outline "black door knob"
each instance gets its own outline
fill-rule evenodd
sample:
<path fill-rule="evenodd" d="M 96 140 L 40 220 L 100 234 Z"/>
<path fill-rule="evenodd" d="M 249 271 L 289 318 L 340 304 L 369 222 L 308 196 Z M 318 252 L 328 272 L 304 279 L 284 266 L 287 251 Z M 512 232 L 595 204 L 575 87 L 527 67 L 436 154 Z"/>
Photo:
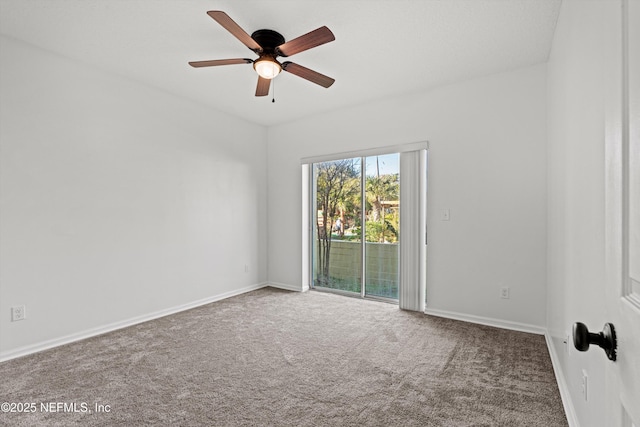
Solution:
<path fill-rule="evenodd" d="M 605 324 L 602 332 L 596 333 L 590 333 L 586 325 L 580 322 L 576 322 L 573 326 L 573 338 L 575 348 L 580 351 L 588 351 L 590 344 L 596 344 L 604 350 L 610 360 L 615 361 L 617 344 L 614 325 L 610 323 Z"/>

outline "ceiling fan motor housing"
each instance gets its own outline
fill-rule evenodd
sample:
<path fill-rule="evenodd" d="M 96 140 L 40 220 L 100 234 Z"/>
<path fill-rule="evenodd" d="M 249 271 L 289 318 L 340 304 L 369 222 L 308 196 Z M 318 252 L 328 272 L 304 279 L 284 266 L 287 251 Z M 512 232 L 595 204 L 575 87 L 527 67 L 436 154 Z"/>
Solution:
<path fill-rule="evenodd" d="M 255 40 L 263 49 L 263 54 L 276 55 L 275 48 L 285 43 L 284 37 L 279 33 L 273 30 L 265 29 L 261 29 L 252 33 L 251 38 Z"/>

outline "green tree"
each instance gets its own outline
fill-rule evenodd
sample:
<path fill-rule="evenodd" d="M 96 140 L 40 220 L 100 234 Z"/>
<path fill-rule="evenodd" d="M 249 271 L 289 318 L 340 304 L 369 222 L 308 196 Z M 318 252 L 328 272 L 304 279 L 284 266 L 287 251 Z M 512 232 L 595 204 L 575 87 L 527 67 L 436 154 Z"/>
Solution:
<path fill-rule="evenodd" d="M 399 178 L 397 174 L 378 175 L 376 176 L 368 176 L 366 179 L 366 189 L 367 201 L 372 210 L 366 224 L 367 231 L 366 235 L 367 241 L 379 242 L 390 241 L 397 241 L 398 233 L 398 225 L 397 212 L 385 212 L 384 205 L 384 201 L 397 201 L 399 198 Z"/>
<path fill-rule="evenodd" d="M 322 284 L 329 284 L 329 272 L 331 245 L 331 234 L 336 220 L 339 216 L 343 225 L 345 221 L 345 213 L 355 205 L 353 201 L 359 191 L 359 162 L 355 159 L 345 159 L 337 161 L 320 163 L 316 167 L 316 205 L 318 210 L 316 218 L 317 241 L 318 247 L 318 262 L 317 281 Z M 345 229 L 341 228 L 341 232 Z"/>

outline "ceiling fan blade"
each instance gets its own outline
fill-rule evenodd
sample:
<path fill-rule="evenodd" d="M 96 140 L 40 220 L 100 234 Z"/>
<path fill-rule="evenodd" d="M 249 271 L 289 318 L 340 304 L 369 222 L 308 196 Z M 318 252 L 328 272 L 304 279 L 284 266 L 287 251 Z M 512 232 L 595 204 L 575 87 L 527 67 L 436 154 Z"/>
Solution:
<path fill-rule="evenodd" d="M 271 80 L 270 79 L 266 79 L 260 76 L 259 75 L 256 91 L 255 96 L 267 96 L 269 92 L 270 84 Z"/>
<path fill-rule="evenodd" d="M 326 88 L 330 87 L 335 81 L 335 79 L 294 63 L 287 61 L 282 64 L 283 70 L 303 78 Z"/>
<path fill-rule="evenodd" d="M 209 60 L 203 61 L 192 61 L 188 64 L 195 68 L 204 67 L 217 66 L 224 65 L 245 64 L 252 63 L 253 60 L 246 58 L 238 58 L 234 59 Z"/>
<path fill-rule="evenodd" d="M 262 47 L 234 21 L 223 11 L 208 11 L 207 14 L 233 35 L 250 49 L 258 54 L 262 52 Z"/>
<path fill-rule="evenodd" d="M 276 53 L 281 56 L 287 57 L 312 48 L 335 40 L 334 34 L 325 26 L 319 28 L 276 47 Z"/>

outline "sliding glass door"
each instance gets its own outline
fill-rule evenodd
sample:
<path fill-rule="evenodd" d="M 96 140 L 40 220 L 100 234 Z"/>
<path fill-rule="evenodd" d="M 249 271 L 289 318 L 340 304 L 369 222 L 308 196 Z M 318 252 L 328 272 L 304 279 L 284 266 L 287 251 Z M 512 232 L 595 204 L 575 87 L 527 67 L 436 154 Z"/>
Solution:
<path fill-rule="evenodd" d="M 312 164 L 312 229 L 312 287 L 335 290 L 355 295 L 398 300 L 400 207 L 399 153 L 376 156 L 351 158 Z"/>
<path fill-rule="evenodd" d="M 313 286 L 358 294 L 362 293 L 362 272 L 361 225 L 362 163 L 360 157 L 312 164 L 314 193 L 314 223 L 313 256 Z"/>
<path fill-rule="evenodd" d="M 399 276 L 398 271 L 399 257 L 400 206 L 399 153 L 380 156 L 372 156 L 364 159 L 366 169 L 364 199 L 366 209 L 364 217 L 365 229 L 364 249 L 365 255 L 365 295 L 385 298 L 398 299 L 398 288 Z"/>

